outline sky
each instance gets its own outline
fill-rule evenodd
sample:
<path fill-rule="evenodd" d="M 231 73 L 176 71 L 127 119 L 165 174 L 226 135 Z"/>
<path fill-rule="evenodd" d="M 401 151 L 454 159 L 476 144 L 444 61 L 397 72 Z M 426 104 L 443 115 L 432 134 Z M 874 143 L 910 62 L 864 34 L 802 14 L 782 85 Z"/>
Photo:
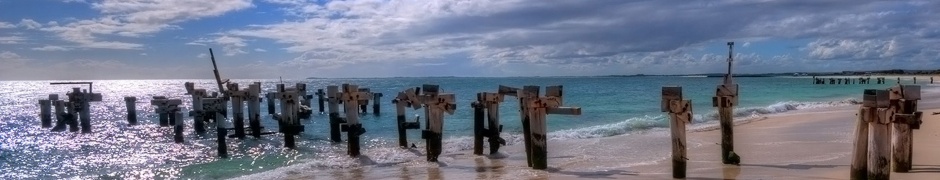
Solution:
<path fill-rule="evenodd" d="M 0 0 L 0 80 L 154 79 L 213 78 L 209 52 L 211 48 L 223 78 L 257 78 L 449 76 L 500 77 L 509 76 L 568 76 L 719 73 L 725 71 L 728 54 L 727 42 L 734 41 L 734 73 L 804 72 L 894 69 L 940 69 L 940 1 L 802 0 L 348 0 L 344 1 L 306 0 Z"/>

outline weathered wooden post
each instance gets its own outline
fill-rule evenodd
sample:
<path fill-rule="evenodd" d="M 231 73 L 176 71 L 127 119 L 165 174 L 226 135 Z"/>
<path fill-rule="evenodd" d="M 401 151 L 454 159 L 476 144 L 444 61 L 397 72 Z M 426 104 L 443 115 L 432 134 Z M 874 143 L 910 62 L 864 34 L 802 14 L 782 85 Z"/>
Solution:
<path fill-rule="evenodd" d="M 136 101 L 136 97 L 130 96 L 128 97 L 124 97 L 125 103 L 126 103 L 127 113 L 127 120 L 129 125 L 135 125 L 139 122 L 137 122 Z"/>
<path fill-rule="evenodd" d="M 282 84 L 277 84 L 277 92 L 276 97 L 280 100 L 281 108 L 281 112 L 277 117 L 277 118 L 281 125 L 280 130 L 284 135 L 285 147 L 292 149 L 296 148 L 295 139 L 294 135 L 299 135 L 303 130 L 303 125 L 300 124 L 299 119 L 299 110 L 301 105 L 300 98 L 300 92 L 295 88 L 288 89 Z"/>
<path fill-rule="evenodd" d="M 528 104 L 528 99 L 533 98 L 537 98 L 539 93 L 539 86 L 525 86 L 521 89 L 512 87 L 503 86 L 499 86 L 498 93 L 504 95 L 515 96 L 519 101 L 520 112 L 521 114 L 520 116 L 522 123 L 524 147 L 526 153 L 527 161 L 527 166 L 532 168 L 531 138 L 530 133 L 530 117 L 528 116 L 528 112 L 529 108 L 527 108 Z"/>
<path fill-rule="evenodd" d="M 339 116 L 339 103 L 342 102 L 340 98 L 341 96 L 338 86 L 332 85 L 334 86 L 327 86 L 327 93 L 329 105 L 329 115 L 330 137 L 331 141 L 336 142 L 341 142 L 341 132 L 340 125 L 346 121 Z"/>
<path fill-rule="evenodd" d="M 206 128 L 205 124 L 211 115 L 207 114 L 204 106 L 203 98 L 208 98 L 208 92 L 204 89 L 196 89 L 193 82 L 185 82 L 184 86 L 187 92 L 186 94 L 191 96 L 192 100 L 192 109 L 188 115 L 193 117 L 193 128 L 195 133 L 199 134 L 203 134 L 206 132 Z"/>
<path fill-rule="evenodd" d="M 51 99 L 55 110 L 56 118 L 56 124 L 52 129 L 51 131 L 56 132 L 64 131 L 67 127 L 66 127 L 69 123 L 69 115 L 65 108 L 66 102 L 57 99 L 57 95 L 55 100 L 52 100 L 52 96 L 50 94 L 50 101 Z"/>
<path fill-rule="evenodd" d="M 932 77 L 930 77 L 930 84 L 933 84 L 934 80 L 934 78 Z"/>
<path fill-rule="evenodd" d="M 327 94 L 325 94 L 323 89 L 317 89 L 317 92 L 314 94 L 318 96 L 318 107 L 319 113 L 324 113 L 324 96 Z"/>
<path fill-rule="evenodd" d="M 307 92 L 307 87 L 305 83 L 296 83 L 294 89 L 296 92 L 299 99 L 297 108 L 299 115 L 298 117 L 302 119 L 309 119 L 312 113 L 311 104 L 312 95 L 308 95 Z"/>
<path fill-rule="evenodd" d="M 563 101 L 562 86 L 547 86 L 545 89 L 545 97 L 540 97 L 536 93 L 534 98 L 527 99 L 528 114 L 530 121 L 531 133 L 527 136 L 531 136 L 532 142 L 532 165 L 533 169 L 547 169 L 547 129 L 546 114 L 580 115 L 581 111 L 580 107 L 561 107 Z"/>
<path fill-rule="evenodd" d="M 80 115 L 80 121 L 82 133 L 92 133 L 91 127 L 90 116 L 90 102 L 95 101 L 102 101 L 102 96 L 98 93 L 94 93 L 82 90 L 79 88 L 73 88 L 73 92 L 67 94 L 70 98 L 70 100 L 76 108 Z"/>
<path fill-rule="evenodd" d="M 427 125 L 427 130 L 422 132 L 422 138 L 426 140 L 428 146 L 426 155 L 429 162 L 437 162 L 438 157 L 442 152 L 442 145 L 443 117 L 445 112 L 448 114 L 453 114 L 456 108 L 455 99 L 455 95 L 448 93 L 441 93 L 438 85 L 423 84 L 422 89 L 421 102 L 424 106 L 426 115 Z"/>
<path fill-rule="evenodd" d="M 869 123 L 868 152 L 868 180 L 885 180 L 889 179 L 889 168 L 890 140 L 889 138 L 890 128 L 889 124 L 893 118 L 893 114 L 894 110 L 889 107 L 889 101 L 888 92 L 884 90 L 875 90 L 876 104 L 875 113 L 876 119 Z"/>
<path fill-rule="evenodd" d="M 177 143 L 183 143 L 184 141 L 183 130 L 184 132 L 183 118 L 180 107 L 178 105 L 181 105 L 182 103 L 183 102 L 178 99 L 173 99 L 170 101 L 176 101 L 172 103 L 177 105 L 172 105 L 169 111 L 171 111 L 170 115 L 175 117 L 176 121 L 174 121 L 174 141 Z"/>
<path fill-rule="evenodd" d="M 483 155 L 483 145 L 485 133 L 484 134 L 485 124 L 485 112 L 486 108 L 485 107 L 483 97 L 483 93 L 477 93 L 477 100 L 470 105 L 473 109 L 474 119 L 474 126 L 473 155 Z"/>
<path fill-rule="evenodd" d="M 405 113 L 406 107 L 411 107 L 415 109 L 421 108 L 421 102 L 418 98 L 419 91 L 414 88 L 410 88 L 406 90 L 398 93 L 398 96 L 391 102 L 396 105 L 397 125 L 399 144 L 400 147 L 404 148 L 408 148 L 408 144 L 406 130 L 411 129 L 420 129 L 420 121 L 410 122 L 406 121 Z"/>
<path fill-rule="evenodd" d="M 52 127 L 51 113 L 52 113 L 51 101 L 47 99 L 42 99 L 40 100 L 39 101 L 40 109 L 40 113 L 41 127 L 44 128 Z"/>
<path fill-rule="evenodd" d="M 162 103 L 168 99 L 164 96 L 153 96 L 150 104 L 156 106 L 155 111 L 158 115 L 158 119 L 160 127 L 165 127 L 169 125 L 169 114 L 168 107 L 164 105 L 166 103 Z"/>
<path fill-rule="evenodd" d="M 478 155 L 482 155 L 483 145 L 483 139 L 485 136 L 488 140 L 491 154 L 497 153 L 501 145 L 505 145 L 506 141 L 499 136 L 502 130 L 502 126 L 499 122 L 499 103 L 503 102 L 504 94 L 496 93 L 482 92 L 477 94 L 477 101 L 473 103 L 475 124 L 474 126 L 475 132 L 474 154 Z M 513 94 L 516 93 L 510 89 L 513 88 L 504 87 L 501 89 L 509 90 L 503 93 L 509 93 L 511 90 Z"/>
<path fill-rule="evenodd" d="M 225 121 L 222 117 L 221 113 L 223 108 L 225 108 L 224 104 L 227 103 L 221 98 L 202 98 L 202 105 L 204 109 L 206 114 L 215 114 L 216 119 L 215 119 L 217 135 L 217 151 L 219 156 L 223 158 L 228 158 L 227 149 L 227 145 L 225 140 L 227 137 L 227 130 Z"/>
<path fill-rule="evenodd" d="M 920 100 L 920 86 L 912 85 L 899 85 L 888 89 L 891 109 L 895 110 L 894 114 L 892 138 L 893 145 L 892 154 L 892 171 L 897 172 L 908 172 L 912 167 L 912 150 L 913 136 L 912 131 L 916 125 L 919 129 L 920 121 L 920 113 L 916 110 L 917 101 Z"/>
<path fill-rule="evenodd" d="M 248 97 L 248 92 L 243 90 L 239 90 L 239 84 L 235 83 L 228 83 L 227 86 L 227 93 L 230 98 L 232 106 L 234 137 L 239 139 L 243 139 L 246 135 L 245 130 L 244 118 L 244 114 L 243 109 L 245 105 L 243 100 Z"/>
<path fill-rule="evenodd" d="M 732 71 L 733 56 L 732 52 L 733 46 L 733 42 L 728 42 L 729 49 L 728 64 L 728 69 L 726 74 L 723 79 L 722 84 L 718 85 L 716 89 L 716 95 L 712 99 L 712 106 L 718 108 L 719 121 L 722 135 L 721 144 L 721 159 L 724 164 L 740 164 L 740 157 L 734 153 L 733 132 L 733 128 L 734 124 L 733 120 L 734 108 L 738 102 L 738 84 L 734 83 Z M 839 79 L 840 83 L 842 79 Z"/>
<path fill-rule="evenodd" d="M 261 121 L 260 112 L 260 106 L 261 96 L 260 98 L 261 90 L 261 86 L 260 82 L 255 82 L 250 84 L 247 90 L 248 113 L 249 115 L 249 128 L 251 131 L 252 136 L 256 138 L 260 138 L 262 134 L 262 129 L 260 119 Z"/>
<path fill-rule="evenodd" d="M 274 94 L 276 93 L 267 93 L 265 96 L 267 100 L 267 106 L 268 114 L 271 115 L 276 114 L 275 109 L 275 103 L 274 98 L 275 98 Z"/>
<path fill-rule="evenodd" d="M 687 163 L 686 130 L 686 125 L 692 123 L 692 109 L 690 100 L 684 100 L 682 94 L 682 90 L 680 86 L 666 86 L 662 88 L 662 94 L 661 111 L 669 113 L 670 118 L 670 122 L 672 146 L 673 178 L 685 178 L 686 176 Z"/>
<path fill-rule="evenodd" d="M 358 157 L 360 154 L 360 135 L 364 134 L 365 130 L 360 123 L 358 119 L 359 114 L 357 110 L 360 101 L 371 99 L 371 93 L 365 92 L 359 92 L 359 89 L 357 85 L 347 84 L 343 84 L 342 87 L 343 92 L 340 98 L 343 102 L 347 110 L 346 113 L 346 123 L 342 124 L 340 130 L 347 133 L 348 151 L 346 153 L 352 157 Z"/>
<path fill-rule="evenodd" d="M 384 95 L 381 93 L 372 93 L 373 101 L 374 102 L 372 107 L 373 109 L 373 114 L 377 116 L 380 115 L 380 104 L 382 103 L 379 103 L 381 98 Z"/>
<path fill-rule="evenodd" d="M 857 124 L 855 134 L 853 154 L 850 171 L 850 179 L 855 180 L 860 180 L 867 179 L 868 169 L 867 165 L 868 161 L 868 149 L 869 124 L 877 119 L 875 111 L 877 110 L 877 94 L 875 89 L 866 89 L 863 93 L 863 102 L 858 112 Z"/>

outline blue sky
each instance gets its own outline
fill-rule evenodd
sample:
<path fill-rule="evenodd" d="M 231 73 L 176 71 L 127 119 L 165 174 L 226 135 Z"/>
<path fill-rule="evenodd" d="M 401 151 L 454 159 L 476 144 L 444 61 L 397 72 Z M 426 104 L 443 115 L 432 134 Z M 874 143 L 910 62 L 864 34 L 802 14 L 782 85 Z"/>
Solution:
<path fill-rule="evenodd" d="M 351 0 L 345 1 L 303 0 L 0 0 L 0 80 L 47 79 L 133 79 L 212 78 L 208 49 L 212 48 L 224 78 L 382 77 L 409 76 L 524 76 L 641 74 L 677 74 L 722 72 L 727 54 L 726 41 L 735 41 L 735 71 L 745 73 L 890 69 L 939 69 L 940 61 L 940 3 L 931 1 L 797 0 L 601 0 L 581 1 L 559 0 Z"/>

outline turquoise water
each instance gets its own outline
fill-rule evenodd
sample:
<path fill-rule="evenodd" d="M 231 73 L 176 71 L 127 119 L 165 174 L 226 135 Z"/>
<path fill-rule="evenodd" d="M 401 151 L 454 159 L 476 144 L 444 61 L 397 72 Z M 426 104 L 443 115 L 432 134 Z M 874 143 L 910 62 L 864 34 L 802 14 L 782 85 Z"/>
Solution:
<path fill-rule="evenodd" d="M 184 81 L 194 81 L 197 87 L 213 91 L 215 86 L 212 80 L 143 80 L 95 81 L 94 91 L 104 95 L 103 101 L 92 103 L 93 133 L 50 132 L 40 127 L 38 101 L 52 92 L 64 97 L 70 86 L 49 85 L 49 81 L 0 81 L 0 179 L 115 178 L 227 178 L 261 172 L 288 165 L 304 163 L 323 168 L 342 168 L 354 166 L 387 166 L 420 158 L 413 155 L 402 155 L 396 144 L 395 113 L 391 98 L 399 91 L 424 84 L 438 84 L 445 93 L 456 93 L 458 108 L 455 114 L 445 116 L 445 151 L 465 150 L 471 148 L 472 122 L 472 110 L 469 106 L 479 91 L 496 92 L 498 85 L 518 87 L 525 85 L 564 85 L 565 105 L 582 107 L 582 116 L 548 115 L 549 136 L 553 139 L 574 139 L 613 136 L 667 125 L 659 109 L 661 87 L 665 85 L 683 86 L 685 98 L 692 100 L 697 122 L 714 121 L 715 114 L 710 101 L 720 78 L 686 77 L 523 77 L 517 78 L 388 78 L 289 80 L 285 84 L 307 83 L 310 94 L 325 86 L 346 83 L 357 84 L 385 94 L 381 102 L 383 115 L 363 115 L 361 121 L 366 131 L 363 150 L 376 163 L 364 164 L 345 156 L 345 143 L 335 144 L 329 142 L 326 115 L 316 114 L 310 119 L 301 121 L 306 127 L 296 150 L 283 149 L 280 135 L 272 135 L 261 138 L 230 139 L 228 143 L 231 159 L 216 158 L 214 127 L 204 136 L 191 134 L 191 127 L 187 127 L 186 144 L 173 144 L 171 128 L 162 128 L 157 125 L 153 107 L 149 105 L 152 95 L 183 99 L 185 105 L 184 112 L 189 111 L 189 97 L 185 96 Z M 800 109 L 847 105 L 867 88 L 886 88 L 892 85 L 813 85 L 810 78 L 736 78 L 741 93 L 736 115 L 741 118 Z M 521 130 L 516 100 L 508 96 L 501 108 L 501 121 L 505 127 L 503 137 L 507 138 L 510 144 L 519 143 Z M 141 125 L 127 127 L 124 96 L 138 96 L 138 115 Z M 241 84 L 261 81 L 265 92 L 273 91 L 277 80 L 233 80 Z M 277 123 L 265 114 L 263 124 L 270 131 L 276 131 Z M 424 146 L 416 130 L 409 133 L 409 141 Z M 266 103 L 262 103 L 262 113 L 266 114 Z M 409 117 L 421 112 L 409 110 Z"/>

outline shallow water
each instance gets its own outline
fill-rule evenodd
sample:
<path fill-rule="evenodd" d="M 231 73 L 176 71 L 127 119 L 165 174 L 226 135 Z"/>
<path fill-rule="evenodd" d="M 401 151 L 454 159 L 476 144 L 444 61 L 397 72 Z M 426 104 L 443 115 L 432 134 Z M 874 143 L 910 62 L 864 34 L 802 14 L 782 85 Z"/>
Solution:
<path fill-rule="evenodd" d="M 188 112 L 189 100 L 183 87 L 183 82 L 194 81 L 197 87 L 214 91 L 216 86 L 212 80 L 141 80 L 95 81 L 94 91 L 104 95 L 103 102 L 92 102 L 93 133 L 54 132 L 41 128 L 38 116 L 38 100 L 46 98 L 47 94 L 58 93 L 61 100 L 71 85 L 49 85 L 49 81 L 0 81 L 0 179 L 117 178 L 228 178 L 268 171 L 280 167 L 299 164 L 324 169 L 375 167 L 377 171 L 398 166 L 414 166 L 424 159 L 423 153 L 397 148 L 394 110 L 391 100 L 398 91 L 428 83 L 439 84 L 444 92 L 456 94 L 458 107 L 456 114 L 445 116 L 445 152 L 454 152 L 472 148 L 472 110 L 469 105 L 475 98 L 475 93 L 485 91 L 495 92 L 499 84 L 517 87 L 525 85 L 564 85 L 564 104 L 583 108 L 581 116 L 548 115 L 549 135 L 552 140 L 587 139 L 625 134 L 668 126 L 659 110 L 660 88 L 665 85 L 683 86 L 685 98 L 692 99 L 697 122 L 713 121 L 716 115 L 709 101 L 720 78 L 688 77 L 534 77 L 529 78 L 394 78 L 289 80 L 285 84 L 308 83 L 309 95 L 329 84 L 352 83 L 383 93 L 381 115 L 363 115 L 361 121 L 368 132 L 363 136 L 363 152 L 369 159 L 350 159 L 345 154 L 345 144 L 329 143 L 326 115 L 316 114 L 310 119 L 301 121 L 306 126 L 295 151 L 282 148 L 281 135 L 270 135 L 262 138 L 228 139 L 230 159 L 216 158 L 214 127 L 205 136 L 191 133 L 191 118 L 187 118 L 186 144 L 173 144 L 171 128 L 162 128 L 157 125 L 153 107 L 149 103 L 152 96 L 165 96 L 184 100 L 184 112 Z M 737 78 L 741 94 L 736 116 L 742 118 L 794 110 L 847 105 L 866 88 L 885 88 L 891 85 L 813 85 L 809 78 Z M 511 145 L 521 142 L 518 108 L 515 98 L 507 97 L 501 108 L 501 121 L 505 127 L 502 135 Z M 138 96 L 137 108 L 140 125 L 127 127 L 124 96 Z M 265 92 L 273 91 L 277 80 L 235 80 L 239 84 L 261 81 Z M 263 125 L 270 131 L 276 131 L 277 123 L 266 115 L 266 103 L 262 103 Z M 424 146 L 417 131 L 409 132 L 409 141 Z M 409 109 L 408 116 L 423 114 Z M 509 159 L 519 158 L 519 154 L 509 154 Z"/>

